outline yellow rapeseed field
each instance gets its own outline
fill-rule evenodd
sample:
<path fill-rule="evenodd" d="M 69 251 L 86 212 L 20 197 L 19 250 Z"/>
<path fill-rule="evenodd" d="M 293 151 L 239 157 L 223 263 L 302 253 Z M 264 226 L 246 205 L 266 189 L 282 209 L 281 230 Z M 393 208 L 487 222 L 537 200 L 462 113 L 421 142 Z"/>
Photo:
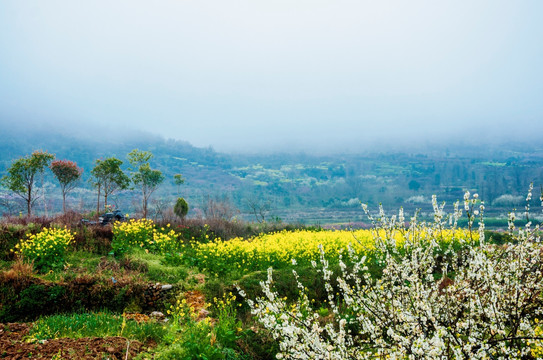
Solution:
<path fill-rule="evenodd" d="M 181 246 L 178 234 L 171 228 L 169 224 L 165 227 L 160 228 L 156 228 L 154 222 L 148 219 L 140 219 L 138 220 L 132 219 L 128 222 L 116 222 L 113 227 L 114 240 L 113 241 L 114 247 L 118 249 L 121 247 L 137 247 L 155 252 L 166 252 Z"/>
<path fill-rule="evenodd" d="M 340 253 L 345 252 L 349 246 L 358 254 L 366 254 L 375 251 L 376 239 L 387 237 L 385 230 L 378 231 L 372 230 L 326 230 L 318 231 L 298 230 L 296 231 L 284 231 L 260 235 L 249 239 L 235 238 L 227 241 L 216 239 L 208 243 L 192 243 L 201 267 L 218 274 L 236 269 L 242 272 L 246 272 L 265 269 L 271 266 L 275 268 L 290 264 L 294 258 L 298 264 L 319 260 L 320 255 L 319 245 L 321 245 L 328 259 L 337 259 Z M 440 243 L 445 243 L 470 238 L 465 230 L 444 230 L 438 233 L 423 229 L 415 233 L 416 239 L 424 241 L 431 237 L 437 238 Z M 402 246 L 405 236 L 397 230 L 391 236 L 397 241 L 397 246 Z"/>

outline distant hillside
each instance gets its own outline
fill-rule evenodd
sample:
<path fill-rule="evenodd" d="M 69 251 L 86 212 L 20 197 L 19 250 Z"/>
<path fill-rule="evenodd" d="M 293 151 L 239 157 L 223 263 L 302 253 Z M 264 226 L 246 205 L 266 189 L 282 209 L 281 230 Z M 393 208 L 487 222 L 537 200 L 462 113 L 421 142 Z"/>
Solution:
<path fill-rule="evenodd" d="M 117 136 L 106 133 L 102 135 L 90 136 L 81 135 L 71 136 L 58 131 L 43 129 L 31 129 L 22 131 L 15 129 L 6 129 L 0 136 L 0 174 L 5 175 L 7 169 L 13 160 L 29 154 L 36 150 L 45 150 L 56 155 L 56 159 L 66 159 L 74 161 L 84 169 L 83 178 L 80 187 L 91 189 L 87 182 L 90 176 L 90 171 L 94 166 L 95 160 L 113 156 L 117 157 L 127 164 L 126 154 L 135 148 L 152 152 L 154 156 L 151 162 L 151 166 L 162 171 L 167 178 L 157 193 L 157 198 L 168 198 L 172 199 L 177 195 L 173 183 L 173 175 L 179 173 L 183 175 L 186 181 L 182 188 L 182 195 L 192 200 L 193 204 L 197 199 L 196 193 L 201 197 L 205 193 L 220 193 L 224 191 L 230 191 L 240 183 L 239 179 L 229 174 L 228 170 L 232 167 L 231 161 L 228 156 L 217 153 L 212 148 L 196 148 L 187 142 L 168 140 L 150 134 L 132 133 L 127 135 Z M 46 178 L 52 187 L 56 185 L 54 178 L 50 175 Z M 124 201 L 123 207 L 130 207 L 133 205 Z M 92 210 L 92 201 L 85 207 Z M 91 198 L 89 193 L 85 198 Z"/>
<path fill-rule="evenodd" d="M 531 181 L 538 186 L 543 183 L 543 150 L 526 144 L 503 146 L 453 146 L 429 147 L 422 152 L 358 154 L 318 156 L 306 154 L 236 155 L 218 153 L 210 148 L 197 148 L 184 141 L 169 140 L 149 134 L 125 131 L 122 136 L 94 129 L 75 135 L 47 128 L 22 129 L 10 128 L 0 133 L 0 174 L 4 175 L 13 160 L 39 149 L 54 153 L 57 158 L 75 161 L 84 169 L 84 176 L 79 188 L 69 199 L 72 208 L 89 211 L 95 207 L 95 195 L 87 181 L 96 159 L 115 156 L 126 162 L 126 154 L 135 148 L 150 151 L 155 155 L 150 164 L 164 173 L 167 179 L 153 197 L 157 211 L 169 206 L 178 194 L 173 182 L 173 174 L 182 173 L 187 182 L 181 186 L 181 195 L 188 199 L 192 216 L 205 215 L 210 202 L 226 203 L 231 209 L 239 209 L 239 216 L 255 220 L 281 218 L 288 221 L 331 222 L 360 221 L 363 217 L 359 207 L 361 201 L 377 207 L 378 202 L 393 210 L 401 206 L 411 211 L 417 208 L 427 209 L 433 193 L 449 203 L 462 198 L 464 190 L 478 192 L 483 200 L 501 212 L 514 207 L 523 208 L 521 201 Z M 117 206 L 131 212 L 137 211 L 138 192 L 124 192 L 113 199 Z M 49 175 L 46 179 L 49 205 L 43 203 L 43 208 L 58 212 L 60 205 L 55 180 Z"/>

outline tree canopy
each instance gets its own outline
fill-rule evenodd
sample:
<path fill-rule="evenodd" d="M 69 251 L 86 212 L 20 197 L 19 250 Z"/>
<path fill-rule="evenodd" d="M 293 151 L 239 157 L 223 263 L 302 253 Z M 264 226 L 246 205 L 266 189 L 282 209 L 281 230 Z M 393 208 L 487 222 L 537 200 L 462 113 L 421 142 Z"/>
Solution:
<path fill-rule="evenodd" d="M 151 152 L 134 149 L 127 155 L 132 171 L 132 182 L 141 188 L 142 196 L 142 207 L 143 217 L 146 218 L 147 214 L 148 201 L 151 195 L 164 180 L 164 176 L 160 170 L 151 169 L 149 161 L 153 156 Z"/>
<path fill-rule="evenodd" d="M 8 169 L 8 174 L 1 178 L 2 184 L 7 188 L 12 191 L 25 200 L 27 207 L 27 215 L 31 217 L 32 211 L 32 207 L 34 203 L 39 197 L 35 190 L 35 185 L 36 175 L 43 172 L 48 165 L 55 157 L 55 155 L 41 151 L 34 151 L 31 155 L 15 160 Z"/>
<path fill-rule="evenodd" d="M 51 163 L 50 167 L 53 173 L 59 182 L 61 188 L 63 199 L 63 212 L 66 213 L 66 194 L 74 188 L 81 176 L 83 171 L 81 168 L 79 168 L 75 162 L 67 160 L 56 160 Z"/>
<path fill-rule="evenodd" d="M 93 177 L 91 181 L 92 185 L 98 189 L 98 199 L 100 196 L 100 191 L 103 190 L 104 198 L 104 206 L 107 206 L 108 197 L 118 190 L 127 189 L 129 185 L 130 181 L 129 177 L 121 170 L 122 161 L 114 157 L 110 157 L 103 160 L 96 160 L 96 166 L 90 171 Z"/>

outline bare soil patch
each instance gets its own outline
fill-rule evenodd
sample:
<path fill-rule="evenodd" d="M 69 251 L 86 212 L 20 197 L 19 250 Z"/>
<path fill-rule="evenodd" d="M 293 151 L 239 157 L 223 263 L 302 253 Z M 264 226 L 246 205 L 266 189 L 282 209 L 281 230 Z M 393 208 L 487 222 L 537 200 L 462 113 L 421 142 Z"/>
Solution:
<path fill-rule="evenodd" d="M 0 324 L 0 359 L 82 359 L 86 360 L 95 359 L 131 359 L 146 349 L 144 345 L 138 341 L 129 341 L 123 337 L 89 338 L 74 339 L 66 338 L 35 342 L 28 342 L 26 337 L 31 326 L 30 324 L 20 323 L 10 323 L 6 324 Z"/>

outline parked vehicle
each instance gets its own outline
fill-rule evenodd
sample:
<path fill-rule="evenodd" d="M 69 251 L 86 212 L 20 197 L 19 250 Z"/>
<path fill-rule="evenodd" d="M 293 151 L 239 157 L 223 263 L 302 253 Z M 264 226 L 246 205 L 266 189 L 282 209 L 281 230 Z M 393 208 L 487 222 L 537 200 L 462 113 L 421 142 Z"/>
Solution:
<path fill-rule="evenodd" d="M 108 212 L 104 214 L 99 217 L 98 221 L 91 221 L 87 219 L 82 219 L 81 222 L 88 225 L 106 225 L 112 223 L 116 221 L 125 221 L 126 219 L 121 210 L 115 210 L 112 212 Z"/>
<path fill-rule="evenodd" d="M 123 221 L 125 220 L 125 216 L 123 215 L 122 211 L 118 210 L 114 210 L 116 211 L 106 213 L 103 215 L 99 217 L 99 223 L 103 225 L 117 221 Z"/>

